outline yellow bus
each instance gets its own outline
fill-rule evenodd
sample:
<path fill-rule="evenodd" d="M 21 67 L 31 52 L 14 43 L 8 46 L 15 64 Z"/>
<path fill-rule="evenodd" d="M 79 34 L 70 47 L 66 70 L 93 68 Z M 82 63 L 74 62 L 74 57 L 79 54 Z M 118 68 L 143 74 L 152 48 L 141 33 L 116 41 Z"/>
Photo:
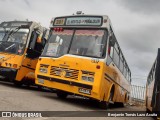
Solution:
<path fill-rule="evenodd" d="M 35 70 L 38 59 L 39 55 L 40 56 L 46 42 L 47 37 L 47 33 L 49 34 L 49 30 L 47 31 L 47 29 L 43 27 L 38 23 L 31 21 L 9 21 L 7 22 L 2 22 L 0 25 L 0 74 L 1 78 L 5 78 L 10 80 L 14 82 L 16 86 L 20 86 L 23 84 L 30 84 L 35 83 Z"/>
<path fill-rule="evenodd" d="M 146 90 L 146 110 L 150 112 L 159 112 L 160 114 L 160 49 L 159 47 L 157 57 L 150 71 L 147 79 Z"/>
<path fill-rule="evenodd" d="M 48 41 L 45 46 L 44 50 L 38 61 L 36 69 L 36 84 L 47 87 L 57 89 L 57 96 L 61 98 L 66 98 L 68 94 L 73 94 L 82 96 L 97 100 L 101 108 L 107 108 L 109 103 L 124 103 L 128 101 L 130 94 L 131 77 L 131 73 L 123 54 L 117 41 L 112 28 L 110 20 L 108 16 L 92 15 L 85 15 L 79 12 L 75 15 L 58 17 L 51 19 L 50 29 L 50 33 Z"/>

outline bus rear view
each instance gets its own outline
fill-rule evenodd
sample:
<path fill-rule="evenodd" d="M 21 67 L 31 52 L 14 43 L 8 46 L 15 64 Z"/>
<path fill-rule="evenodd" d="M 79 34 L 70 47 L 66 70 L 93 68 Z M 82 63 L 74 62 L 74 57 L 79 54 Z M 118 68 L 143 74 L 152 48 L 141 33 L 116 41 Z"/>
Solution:
<path fill-rule="evenodd" d="M 65 98 L 69 94 L 74 94 L 83 96 L 98 100 L 106 107 L 108 101 L 113 101 L 114 93 L 110 94 L 111 90 L 113 91 L 113 83 L 105 80 L 105 71 L 110 68 L 106 68 L 107 52 L 107 46 L 109 43 L 108 39 L 109 35 L 110 21 L 107 16 L 79 15 L 69 16 L 59 17 L 52 19 L 50 27 L 50 36 L 42 54 L 38 62 L 36 69 L 36 84 L 44 86 L 51 88 L 57 89 L 57 96 L 61 98 Z M 113 71 L 111 70 L 109 73 Z"/>

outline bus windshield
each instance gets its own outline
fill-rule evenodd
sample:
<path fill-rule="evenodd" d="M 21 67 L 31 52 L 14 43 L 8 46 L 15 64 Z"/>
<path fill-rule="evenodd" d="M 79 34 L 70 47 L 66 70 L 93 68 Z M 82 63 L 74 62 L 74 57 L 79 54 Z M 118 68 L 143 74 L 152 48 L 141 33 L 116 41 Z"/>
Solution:
<path fill-rule="evenodd" d="M 5 35 L 5 31 L 0 31 L 0 41 L 2 41 Z"/>
<path fill-rule="evenodd" d="M 0 31 L 0 52 L 5 52 L 15 54 L 23 54 L 23 52 L 24 52 L 27 39 L 28 33 L 29 33 L 29 29 L 19 29 L 18 31 L 14 32 L 11 34 L 10 35 L 10 31 L 6 31 L 7 33 L 5 34 L 8 34 L 4 36 L 5 32 L 3 34 L 3 31 Z M 7 37 L 7 39 L 4 38 Z"/>
<path fill-rule="evenodd" d="M 70 54 L 82 56 L 95 57 L 102 57 L 103 55 L 105 45 L 106 41 L 104 36 L 105 32 L 105 30 L 68 30 L 63 30 L 65 31 L 57 32 L 53 31 L 50 38 L 49 39 L 48 44 L 46 44 L 44 51 L 42 55 L 48 56 L 59 57 L 65 54 Z"/>

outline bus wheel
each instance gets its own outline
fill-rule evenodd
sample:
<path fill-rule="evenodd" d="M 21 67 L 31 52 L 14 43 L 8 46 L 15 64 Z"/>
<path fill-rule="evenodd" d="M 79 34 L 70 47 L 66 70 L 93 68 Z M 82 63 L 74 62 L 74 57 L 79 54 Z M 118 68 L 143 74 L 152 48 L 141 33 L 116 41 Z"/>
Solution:
<path fill-rule="evenodd" d="M 104 101 L 99 102 L 99 107 L 102 109 L 108 109 L 109 107 L 109 102 L 111 101 L 113 100 L 113 95 L 114 95 L 113 91 L 111 91 L 108 101 L 108 102 Z"/>
<path fill-rule="evenodd" d="M 62 99 L 65 99 L 68 95 L 68 93 L 63 91 L 57 90 L 57 96 Z"/>
<path fill-rule="evenodd" d="M 113 95 L 111 92 L 108 102 L 104 101 L 99 102 L 99 107 L 102 109 L 108 109 L 109 107 L 109 101 L 112 101 Z"/>
<path fill-rule="evenodd" d="M 124 103 L 122 102 L 116 102 L 113 104 L 117 107 L 124 107 Z"/>
<path fill-rule="evenodd" d="M 108 109 L 109 105 L 109 102 L 104 101 L 100 101 L 102 102 L 99 102 L 98 106 L 99 104 L 99 108 L 104 109 Z"/>
<path fill-rule="evenodd" d="M 13 81 L 15 86 L 18 87 L 20 87 L 24 84 L 20 81 L 15 80 Z"/>

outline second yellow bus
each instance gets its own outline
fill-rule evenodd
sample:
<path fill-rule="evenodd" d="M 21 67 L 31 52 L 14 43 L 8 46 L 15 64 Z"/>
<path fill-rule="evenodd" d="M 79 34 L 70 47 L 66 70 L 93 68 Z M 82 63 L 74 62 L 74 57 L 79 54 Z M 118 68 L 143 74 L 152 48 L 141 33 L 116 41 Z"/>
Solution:
<path fill-rule="evenodd" d="M 117 41 L 114 33 L 112 27 L 111 22 L 108 16 L 94 15 L 86 15 L 79 13 L 75 15 L 56 17 L 51 20 L 50 29 L 50 36 L 42 54 L 39 59 L 37 64 L 36 71 L 36 84 L 47 87 L 57 89 L 57 96 L 61 98 L 66 98 L 68 94 L 73 94 L 82 96 L 97 100 L 101 108 L 107 108 L 109 103 L 121 103 L 123 106 L 123 103 L 127 103 L 130 97 L 131 74 L 130 70 L 119 45 Z"/>

